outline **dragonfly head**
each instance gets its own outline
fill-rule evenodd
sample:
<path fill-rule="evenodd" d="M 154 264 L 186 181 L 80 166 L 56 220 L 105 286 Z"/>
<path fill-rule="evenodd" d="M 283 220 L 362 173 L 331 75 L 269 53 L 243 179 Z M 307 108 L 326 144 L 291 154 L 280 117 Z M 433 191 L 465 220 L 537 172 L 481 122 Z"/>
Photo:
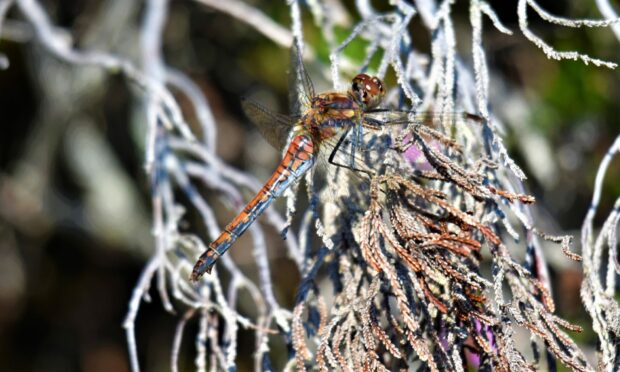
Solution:
<path fill-rule="evenodd" d="M 376 108 L 381 102 L 385 94 L 383 83 L 379 78 L 362 73 L 354 77 L 352 81 L 351 92 L 356 101 L 367 109 Z"/>

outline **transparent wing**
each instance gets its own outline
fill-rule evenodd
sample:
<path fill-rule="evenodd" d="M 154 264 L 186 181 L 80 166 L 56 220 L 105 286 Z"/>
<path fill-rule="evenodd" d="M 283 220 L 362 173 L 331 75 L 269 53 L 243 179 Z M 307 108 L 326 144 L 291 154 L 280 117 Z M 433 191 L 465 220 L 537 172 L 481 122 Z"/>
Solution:
<path fill-rule="evenodd" d="M 291 115 L 301 115 L 306 107 L 310 105 L 311 99 L 315 96 L 315 92 L 313 84 L 305 68 L 303 61 L 303 55 L 301 50 L 299 50 L 299 43 L 297 39 L 295 39 L 292 44 L 290 56 L 289 87 L 289 107 Z"/>
<path fill-rule="evenodd" d="M 460 151 L 460 147 L 453 139 L 454 134 L 453 130 L 461 130 L 469 136 L 474 136 L 476 132 L 476 127 L 480 128 L 484 122 L 483 118 L 477 115 L 464 112 L 451 112 L 447 113 L 427 112 L 419 112 L 392 110 L 373 110 L 365 113 L 364 118 L 364 126 L 375 129 L 379 129 L 390 132 L 396 143 L 404 151 L 402 147 L 407 141 L 407 135 L 411 135 L 414 132 L 424 138 L 434 140 L 449 148 Z"/>
<path fill-rule="evenodd" d="M 324 141 L 321 151 L 328 156 L 330 164 L 357 172 L 375 174 L 381 171 L 388 152 L 394 151 L 400 154 L 410 165 L 419 170 L 433 170 L 425 156 L 423 148 L 413 142 L 414 133 L 423 139 L 424 143 L 433 151 L 451 150 L 457 152 L 461 151 L 459 144 L 436 128 L 441 128 L 448 124 L 466 124 L 467 122 L 482 123 L 483 119 L 475 115 L 461 112 L 444 114 L 439 115 L 432 112 L 418 112 L 387 110 L 375 110 L 365 113 L 363 125 L 354 127 Z"/>
<path fill-rule="evenodd" d="M 453 112 L 441 113 L 429 111 L 427 112 L 419 112 L 402 110 L 382 109 L 370 110 L 365 112 L 365 119 L 368 124 L 377 126 L 394 125 L 421 124 L 431 127 L 439 128 L 444 127 L 448 124 L 457 124 L 471 122 L 483 124 L 484 119 L 477 115 L 465 112 Z"/>
<path fill-rule="evenodd" d="M 269 143 L 277 149 L 280 150 L 285 146 L 289 132 L 294 124 L 295 118 L 272 112 L 263 106 L 252 100 L 247 98 L 242 98 L 241 105 L 244 112 L 248 117 L 254 123 L 261 134 Z"/>

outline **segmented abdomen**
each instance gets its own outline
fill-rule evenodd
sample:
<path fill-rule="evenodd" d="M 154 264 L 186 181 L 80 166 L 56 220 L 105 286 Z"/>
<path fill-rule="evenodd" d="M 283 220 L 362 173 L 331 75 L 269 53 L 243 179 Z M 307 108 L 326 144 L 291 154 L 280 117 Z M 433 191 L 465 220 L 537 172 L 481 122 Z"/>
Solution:
<path fill-rule="evenodd" d="M 245 231 L 275 198 L 279 197 L 291 184 L 302 176 L 312 165 L 314 161 L 314 148 L 312 138 L 307 135 L 297 135 L 291 142 L 285 155 L 275 171 L 258 193 L 246 206 L 233 221 L 229 223 L 217 239 L 210 244 L 208 248 L 200 257 L 195 265 L 190 279 L 196 282 L 205 272 L 209 273 L 217 258 L 226 252 L 230 247 Z"/>

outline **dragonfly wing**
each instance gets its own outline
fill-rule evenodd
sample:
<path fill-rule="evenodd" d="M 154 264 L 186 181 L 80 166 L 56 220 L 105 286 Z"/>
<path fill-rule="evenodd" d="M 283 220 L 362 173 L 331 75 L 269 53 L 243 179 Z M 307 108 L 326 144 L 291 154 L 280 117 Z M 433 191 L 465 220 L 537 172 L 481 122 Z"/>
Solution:
<path fill-rule="evenodd" d="M 315 97 L 315 92 L 313 84 L 306 70 L 303 60 L 303 51 L 299 49 L 299 41 L 295 38 L 292 44 L 290 56 L 289 87 L 289 107 L 291 115 L 301 115 L 305 107 L 310 106 L 311 97 Z"/>
<path fill-rule="evenodd" d="M 413 131 L 427 138 L 432 138 L 455 150 L 459 147 L 454 140 L 452 134 L 446 134 L 446 129 L 449 133 L 453 133 L 451 128 L 461 130 L 468 136 L 475 136 L 476 126 L 480 127 L 484 123 L 484 119 L 477 115 L 464 112 L 457 112 L 441 113 L 429 111 L 430 112 L 418 112 L 380 109 L 366 112 L 364 118 L 364 125 L 374 129 L 381 129 L 392 133 L 394 138 L 398 138 L 402 139 Z"/>
<path fill-rule="evenodd" d="M 329 156 L 329 163 L 351 170 L 371 174 L 381 173 L 387 154 L 392 151 L 400 152 L 398 148 L 400 143 L 411 143 L 403 149 L 405 158 L 419 170 L 429 170 L 430 166 L 421 149 L 415 146 L 411 146 L 412 130 L 428 140 L 428 144 L 436 151 L 442 148 L 450 148 L 459 152 L 459 145 L 452 139 L 437 128 L 441 128 L 445 125 L 464 124 L 468 122 L 483 122 L 482 118 L 475 115 L 464 113 L 452 113 L 440 115 L 432 112 L 417 112 L 389 110 L 373 110 L 365 113 L 362 125 L 353 127 L 340 135 L 324 140 L 321 151 Z M 421 125 L 416 128 L 411 128 L 410 124 Z"/>
<path fill-rule="evenodd" d="M 444 113 L 428 111 L 429 112 L 419 112 L 402 110 L 380 109 L 365 111 L 365 120 L 372 125 L 380 126 L 393 125 L 404 125 L 412 123 L 422 124 L 431 127 L 440 128 L 448 124 L 459 124 L 468 122 L 483 123 L 484 119 L 477 115 L 465 112 L 452 112 Z"/>
<path fill-rule="evenodd" d="M 285 115 L 274 113 L 256 102 L 248 98 L 242 98 L 241 105 L 243 110 L 248 117 L 254 123 L 261 134 L 272 146 L 279 150 L 281 150 L 286 144 L 290 130 L 294 124 L 294 119 Z"/>

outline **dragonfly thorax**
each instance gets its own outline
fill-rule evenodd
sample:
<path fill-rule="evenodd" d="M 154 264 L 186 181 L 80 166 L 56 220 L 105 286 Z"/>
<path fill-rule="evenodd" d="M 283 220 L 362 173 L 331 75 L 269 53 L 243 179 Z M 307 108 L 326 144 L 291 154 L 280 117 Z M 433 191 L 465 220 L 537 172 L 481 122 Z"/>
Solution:
<path fill-rule="evenodd" d="M 337 114 L 341 110 L 361 110 L 360 106 L 352 96 L 347 93 L 329 92 L 331 93 L 326 93 L 320 94 L 312 98 L 311 105 L 311 110 L 316 113 L 324 114 L 331 113 Z"/>
<path fill-rule="evenodd" d="M 358 124 L 362 121 L 363 109 L 349 93 L 332 93 L 319 94 L 311 99 L 311 106 L 302 118 L 301 123 L 301 127 L 312 135 L 316 145 L 320 145 L 321 142 L 334 136 L 340 133 L 347 128 Z"/>

